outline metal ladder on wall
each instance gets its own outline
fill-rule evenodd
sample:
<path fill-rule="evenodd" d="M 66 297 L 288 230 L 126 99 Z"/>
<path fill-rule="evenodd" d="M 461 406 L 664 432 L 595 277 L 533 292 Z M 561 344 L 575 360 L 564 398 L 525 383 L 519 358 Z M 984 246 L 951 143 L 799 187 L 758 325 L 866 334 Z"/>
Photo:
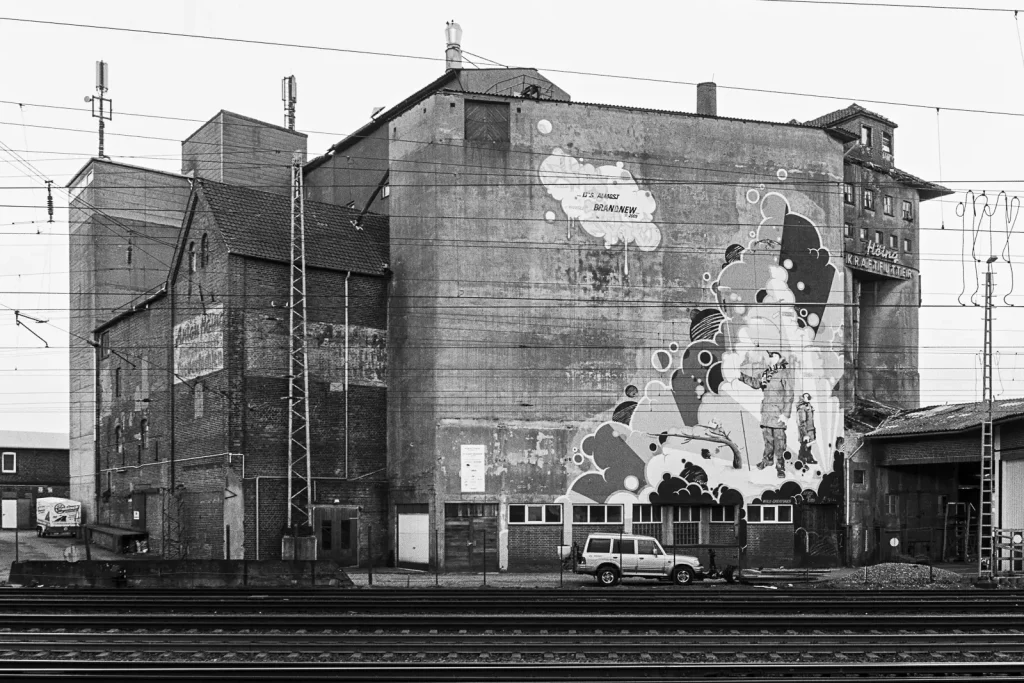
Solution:
<path fill-rule="evenodd" d="M 979 536 L 978 540 L 979 548 L 979 575 L 991 575 L 993 568 L 994 496 L 996 479 L 993 436 L 993 422 L 985 419 L 982 423 L 982 445 L 980 495 Z"/>

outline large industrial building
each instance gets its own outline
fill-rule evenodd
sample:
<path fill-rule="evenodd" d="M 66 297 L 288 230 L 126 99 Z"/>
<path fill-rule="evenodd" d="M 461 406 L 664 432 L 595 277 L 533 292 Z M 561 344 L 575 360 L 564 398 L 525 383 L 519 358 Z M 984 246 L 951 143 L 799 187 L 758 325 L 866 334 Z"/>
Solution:
<path fill-rule="evenodd" d="M 572 543 L 595 531 L 643 531 L 679 549 L 717 547 L 722 562 L 743 554 L 747 566 L 840 562 L 861 557 L 843 546 L 847 533 L 865 549 L 877 524 L 850 503 L 848 420 L 870 405 L 917 407 L 918 203 L 949 191 L 893 167 L 894 123 L 855 104 L 809 123 L 775 123 L 718 116 L 714 84 L 701 84 L 695 114 L 578 102 L 533 69 L 463 69 L 451 44 L 446 73 L 303 166 L 307 242 L 311 524 L 318 555 L 354 564 L 370 561 L 453 570 L 549 568 Z M 222 111 L 183 143 L 181 176 L 95 159 L 72 180 L 72 486 L 96 526 L 146 532 L 152 551 L 169 557 L 279 558 L 287 528 L 290 191 L 292 153 L 305 154 L 305 137 L 293 131 Z"/>

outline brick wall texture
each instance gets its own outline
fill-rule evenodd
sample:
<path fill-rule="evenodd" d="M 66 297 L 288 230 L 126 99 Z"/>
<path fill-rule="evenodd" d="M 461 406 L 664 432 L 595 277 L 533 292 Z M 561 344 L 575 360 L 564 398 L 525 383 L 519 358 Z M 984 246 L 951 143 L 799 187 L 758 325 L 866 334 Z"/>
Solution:
<path fill-rule="evenodd" d="M 560 563 L 558 548 L 562 543 L 562 524 L 539 525 L 515 524 L 508 526 L 508 571 L 557 571 Z"/>

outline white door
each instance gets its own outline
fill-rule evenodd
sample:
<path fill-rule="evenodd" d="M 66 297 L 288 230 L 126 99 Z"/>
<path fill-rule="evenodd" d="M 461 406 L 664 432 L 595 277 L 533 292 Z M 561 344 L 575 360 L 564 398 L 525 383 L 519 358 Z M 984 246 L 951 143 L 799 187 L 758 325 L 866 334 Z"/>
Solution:
<path fill-rule="evenodd" d="M 2 521 L 0 521 L 0 528 L 7 529 L 15 529 L 17 525 L 17 500 L 13 499 L 4 499 L 2 502 Z"/>
<path fill-rule="evenodd" d="M 429 562 L 429 514 L 398 514 L 398 564 L 410 564 L 426 566 Z"/>

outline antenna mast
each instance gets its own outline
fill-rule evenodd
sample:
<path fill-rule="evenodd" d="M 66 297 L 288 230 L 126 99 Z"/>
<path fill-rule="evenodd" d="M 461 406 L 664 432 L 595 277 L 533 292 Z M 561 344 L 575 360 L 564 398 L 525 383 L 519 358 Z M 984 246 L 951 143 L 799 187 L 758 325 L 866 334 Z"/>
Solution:
<path fill-rule="evenodd" d="M 85 96 L 85 102 L 92 103 L 92 116 L 98 119 L 98 158 L 108 158 L 104 152 L 104 136 L 105 120 L 112 120 L 112 100 L 106 98 L 105 94 L 109 88 L 109 75 L 107 62 L 101 61 L 96 61 L 96 86 L 97 96 Z"/>
<path fill-rule="evenodd" d="M 294 75 L 282 78 L 282 99 L 285 109 L 285 126 L 290 130 L 295 130 L 295 113 L 297 97 L 297 81 Z"/>
<path fill-rule="evenodd" d="M 303 182 L 301 153 L 297 151 L 293 155 L 291 167 L 291 279 L 289 305 L 290 338 L 289 343 L 289 372 L 288 455 L 289 463 L 287 524 L 296 540 L 296 554 L 298 549 L 299 527 L 308 527 L 312 520 L 310 433 L 309 420 L 308 391 L 309 384 L 306 341 L 306 265 L 305 258 Z"/>
<path fill-rule="evenodd" d="M 996 512 L 998 504 L 998 463 L 995 455 L 993 439 L 993 371 L 992 362 L 993 348 L 992 337 L 993 315 L 993 273 L 992 264 L 998 257 L 992 256 L 987 261 L 987 269 L 985 275 L 984 338 L 983 347 L 983 400 L 985 404 L 986 413 L 982 423 L 981 435 L 980 504 L 978 545 L 979 553 L 979 578 L 992 578 L 994 571 L 994 550 L 998 516 Z"/>

